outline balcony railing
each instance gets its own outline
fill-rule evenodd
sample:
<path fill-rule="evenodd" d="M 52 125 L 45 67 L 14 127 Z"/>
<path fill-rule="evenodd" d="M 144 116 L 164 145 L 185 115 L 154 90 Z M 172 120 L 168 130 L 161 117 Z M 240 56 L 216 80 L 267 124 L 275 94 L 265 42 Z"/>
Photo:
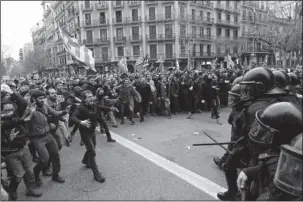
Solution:
<path fill-rule="evenodd" d="M 131 55 L 126 57 L 128 57 L 128 60 L 136 60 L 141 56 L 139 55 Z"/>
<path fill-rule="evenodd" d="M 174 40 L 175 38 L 174 34 L 155 34 L 153 35 L 147 35 L 146 38 L 148 40 Z"/>
<path fill-rule="evenodd" d="M 124 6 L 124 1 L 112 1 L 113 7 L 116 8 L 123 8 Z"/>
<path fill-rule="evenodd" d="M 146 1 L 146 4 L 149 5 L 154 5 L 158 4 L 158 1 Z"/>
<path fill-rule="evenodd" d="M 132 6 L 140 6 L 141 5 L 141 1 L 128 1 L 128 5 L 131 7 Z"/>
<path fill-rule="evenodd" d="M 108 7 L 107 2 L 105 1 L 101 1 L 103 2 L 97 3 L 99 2 L 95 3 L 95 8 L 98 10 L 107 9 Z"/>
<path fill-rule="evenodd" d="M 198 6 L 213 7 L 214 6 L 213 3 L 212 3 L 209 1 L 190 1 L 190 4 L 194 6 Z"/>
<path fill-rule="evenodd" d="M 161 54 L 157 54 L 157 59 L 161 57 L 165 58 L 164 59 L 164 60 L 175 59 L 175 54 L 173 53 L 165 53 Z"/>
<path fill-rule="evenodd" d="M 171 15 L 167 14 L 150 15 L 146 15 L 145 17 L 146 21 L 161 21 L 174 20 L 174 14 L 172 13 Z"/>
<path fill-rule="evenodd" d="M 132 17 L 127 17 L 126 20 L 127 23 L 134 23 L 141 22 L 141 16 L 134 16 Z"/>
<path fill-rule="evenodd" d="M 110 56 L 106 56 L 108 57 L 104 56 L 102 57 L 95 57 L 95 63 L 109 62 L 110 60 Z"/>
<path fill-rule="evenodd" d="M 126 42 L 126 37 L 124 36 L 114 36 L 113 39 L 114 42 L 117 43 Z"/>
<path fill-rule="evenodd" d="M 129 36 L 129 41 L 134 42 L 138 41 L 142 41 L 142 36 L 140 35 L 132 35 L 134 36 Z"/>
<path fill-rule="evenodd" d="M 99 44 L 110 43 L 110 39 L 108 38 L 102 37 L 104 38 L 98 38 L 94 39 L 94 43 L 97 44 Z"/>
<path fill-rule="evenodd" d="M 68 22 L 75 18 L 77 16 L 73 14 L 72 14 L 68 16 L 67 17 L 66 21 Z"/>
<path fill-rule="evenodd" d="M 187 18 L 188 19 L 191 21 L 205 23 L 212 23 L 213 25 L 214 21 L 214 18 L 206 16 L 201 16 L 203 17 L 199 16 L 195 16 L 194 19 L 192 15 L 188 15 Z"/>
<path fill-rule="evenodd" d="M 82 42 L 83 44 L 88 45 L 93 45 L 94 44 L 94 40 L 92 39 L 83 39 Z"/>
<path fill-rule="evenodd" d="M 219 24 L 226 25 L 239 27 L 240 25 L 240 24 L 233 21 L 223 20 L 217 19 L 216 25 L 217 24 Z"/>
<path fill-rule="evenodd" d="M 113 22 L 112 20 L 113 24 L 120 24 L 121 22 L 121 24 L 125 23 L 123 24 L 128 23 L 128 17 L 123 17 L 119 18 L 113 18 Z"/>
<path fill-rule="evenodd" d="M 85 27 L 101 26 L 104 26 L 109 24 L 109 23 L 108 19 L 98 19 L 100 20 L 95 20 L 86 22 L 82 22 L 82 26 Z"/>
<path fill-rule="evenodd" d="M 91 4 L 82 4 L 81 8 L 83 12 L 84 11 L 91 11 L 93 9 L 93 5 Z"/>

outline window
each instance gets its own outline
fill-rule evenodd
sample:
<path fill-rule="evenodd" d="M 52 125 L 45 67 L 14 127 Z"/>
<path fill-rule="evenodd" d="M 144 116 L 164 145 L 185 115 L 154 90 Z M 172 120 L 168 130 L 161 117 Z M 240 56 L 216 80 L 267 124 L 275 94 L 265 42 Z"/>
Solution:
<path fill-rule="evenodd" d="M 259 21 L 262 21 L 262 14 L 260 12 L 259 17 Z"/>
<path fill-rule="evenodd" d="M 221 36 L 221 32 L 222 32 L 221 28 L 217 28 L 217 36 Z"/>
<path fill-rule="evenodd" d="M 230 53 L 230 46 L 229 45 L 225 45 L 225 53 Z"/>
<path fill-rule="evenodd" d="M 238 30 L 234 30 L 234 36 L 233 34 L 235 40 L 236 39 L 238 38 Z"/>
<path fill-rule="evenodd" d="M 217 45 L 216 50 L 217 48 L 217 54 L 221 54 L 221 49 L 220 45 Z"/>
<path fill-rule="evenodd" d="M 138 21 L 138 10 L 136 9 L 132 9 L 132 21 Z"/>
<path fill-rule="evenodd" d="M 246 10 L 243 10 L 243 20 L 246 20 Z"/>
<path fill-rule="evenodd" d="M 133 48 L 133 55 L 135 56 L 139 56 L 140 54 L 140 45 L 134 45 Z"/>
<path fill-rule="evenodd" d="M 230 2 L 228 1 L 226 1 L 226 8 L 229 8 L 230 6 Z"/>
<path fill-rule="evenodd" d="M 173 58 L 173 49 L 172 51 L 173 47 L 172 49 L 172 44 L 165 44 L 165 48 L 166 58 Z"/>
<path fill-rule="evenodd" d="M 201 9 L 200 14 L 200 19 L 203 20 L 203 11 Z"/>
<path fill-rule="evenodd" d="M 139 27 L 132 27 L 132 36 L 133 40 L 139 40 Z"/>
<path fill-rule="evenodd" d="M 99 20 L 100 24 L 104 24 L 106 21 L 105 12 L 100 12 L 99 16 Z"/>
<path fill-rule="evenodd" d="M 210 12 L 207 12 L 207 21 L 210 21 Z"/>
<path fill-rule="evenodd" d="M 172 24 L 165 24 L 165 37 L 168 38 L 166 37 L 171 38 L 172 38 L 173 31 L 172 28 Z"/>
<path fill-rule="evenodd" d="M 117 53 L 118 57 L 120 57 L 124 56 L 124 47 L 117 47 Z"/>
<path fill-rule="evenodd" d="M 123 38 L 123 28 L 117 28 L 116 30 L 117 38 L 118 40 L 122 40 Z"/>
<path fill-rule="evenodd" d="M 204 28 L 202 27 L 200 27 L 200 36 L 198 37 L 203 38 L 204 38 Z"/>
<path fill-rule="evenodd" d="M 238 9 L 238 4 L 239 3 L 235 2 L 235 7 L 234 5 L 235 9 Z"/>
<path fill-rule="evenodd" d="M 155 44 L 151 44 L 153 45 L 150 45 L 150 58 L 153 59 L 157 59 L 157 46 Z"/>
<path fill-rule="evenodd" d="M 180 44 L 181 48 L 181 54 L 185 54 L 186 50 L 185 44 L 183 42 Z"/>
<path fill-rule="evenodd" d="M 196 26 L 192 26 L 192 38 L 196 38 Z"/>
<path fill-rule="evenodd" d="M 234 16 L 234 22 L 237 23 L 238 23 L 238 16 Z"/>
<path fill-rule="evenodd" d="M 186 25 L 185 24 L 181 24 L 180 27 L 180 35 L 181 37 L 185 37 L 186 35 Z"/>
<path fill-rule="evenodd" d="M 171 10 L 171 6 L 165 6 L 165 19 L 171 19 L 172 17 Z"/>
<path fill-rule="evenodd" d="M 192 56 L 196 56 L 196 44 L 193 44 L 192 49 Z"/>
<path fill-rule="evenodd" d="M 210 39 L 211 39 L 211 28 L 207 28 L 207 38 Z"/>
<path fill-rule="evenodd" d="M 85 0 L 85 8 L 90 8 L 90 1 L 89 0 Z"/>
<path fill-rule="evenodd" d="M 156 19 L 155 14 L 155 7 L 150 7 L 149 10 L 149 20 L 155 20 Z"/>
<path fill-rule="evenodd" d="M 93 43 L 93 35 L 92 30 L 87 30 L 86 32 L 87 42 L 89 43 Z"/>
<path fill-rule="evenodd" d="M 238 53 L 238 46 L 236 44 L 233 48 L 233 53 Z"/>
<path fill-rule="evenodd" d="M 150 39 L 156 39 L 156 25 L 150 25 L 149 28 Z"/>
<path fill-rule="evenodd" d="M 92 55 L 94 58 L 94 48 L 88 48 L 92 51 Z"/>
<path fill-rule="evenodd" d="M 196 9 L 192 9 L 192 20 L 195 20 L 196 15 L 195 10 Z"/>
<path fill-rule="evenodd" d="M 226 29 L 225 32 L 226 37 L 229 38 L 230 36 L 230 30 L 228 29 Z"/>
<path fill-rule="evenodd" d="M 218 12 L 218 20 L 222 21 L 221 20 L 221 16 L 222 17 L 220 12 L 219 14 Z"/>
<path fill-rule="evenodd" d="M 203 56 L 204 51 L 203 48 L 204 50 L 204 45 L 202 44 L 200 44 L 200 56 Z"/>
<path fill-rule="evenodd" d="M 252 13 L 253 12 L 249 11 L 249 21 L 252 21 L 253 19 Z"/>
<path fill-rule="evenodd" d="M 87 13 L 86 15 L 85 13 L 85 19 L 86 25 L 91 25 L 91 14 Z"/>
<path fill-rule="evenodd" d="M 101 51 L 102 53 L 102 60 L 107 61 L 108 61 L 108 48 L 106 47 L 102 47 Z"/>
<path fill-rule="evenodd" d="M 230 15 L 228 13 L 226 16 L 227 21 L 230 21 Z"/>
<path fill-rule="evenodd" d="M 184 6 L 180 6 L 180 14 L 182 20 L 185 16 L 185 7 Z"/>
<path fill-rule="evenodd" d="M 116 11 L 116 23 L 118 23 L 122 22 L 122 11 Z"/>
<path fill-rule="evenodd" d="M 101 41 L 103 41 L 107 40 L 107 29 L 101 29 L 100 32 L 100 37 Z"/>
<path fill-rule="evenodd" d="M 116 6 L 118 6 L 122 5 L 122 1 L 118 1 L 118 0 L 116 2 Z"/>

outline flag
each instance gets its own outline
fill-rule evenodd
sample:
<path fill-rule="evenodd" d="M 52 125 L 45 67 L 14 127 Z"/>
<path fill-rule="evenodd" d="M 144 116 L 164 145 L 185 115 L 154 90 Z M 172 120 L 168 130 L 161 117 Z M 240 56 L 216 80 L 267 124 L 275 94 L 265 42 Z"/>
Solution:
<path fill-rule="evenodd" d="M 163 56 L 159 56 L 161 57 L 155 62 L 158 63 L 163 63 L 164 61 L 164 60 Z"/>
<path fill-rule="evenodd" d="M 226 58 L 227 66 L 228 69 L 232 69 L 234 66 L 235 65 L 231 58 L 229 54 L 228 54 Z"/>
<path fill-rule="evenodd" d="M 264 62 L 267 66 L 268 62 L 268 55 L 266 54 L 264 61 Z"/>
<path fill-rule="evenodd" d="M 176 69 L 179 70 L 180 70 L 180 68 L 179 63 L 177 58 L 176 61 Z"/>
<path fill-rule="evenodd" d="M 211 66 L 211 67 L 214 71 L 216 68 L 217 58 L 216 58 L 212 61 Z"/>
<path fill-rule="evenodd" d="M 141 56 L 138 58 L 137 59 L 135 65 L 135 66 L 139 66 L 139 65 L 143 64 L 144 60 L 145 59 Z"/>
<path fill-rule="evenodd" d="M 143 68 L 147 67 L 149 65 L 148 56 L 146 54 L 146 58 L 145 56 L 144 61 Z"/>
<path fill-rule="evenodd" d="M 69 34 L 62 30 L 60 26 L 58 26 L 59 28 L 59 32 L 66 50 L 69 53 L 75 58 L 81 62 L 84 63 L 84 67 L 87 69 L 90 69 L 96 72 L 95 65 L 95 59 L 92 55 L 92 51 L 90 49 L 83 45 L 82 46 L 79 44 L 77 39 L 73 38 L 70 37 Z"/>
<path fill-rule="evenodd" d="M 118 66 L 125 72 L 128 72 L 127 63 L 126 58 L 124 57 L 118 62 Z"/>

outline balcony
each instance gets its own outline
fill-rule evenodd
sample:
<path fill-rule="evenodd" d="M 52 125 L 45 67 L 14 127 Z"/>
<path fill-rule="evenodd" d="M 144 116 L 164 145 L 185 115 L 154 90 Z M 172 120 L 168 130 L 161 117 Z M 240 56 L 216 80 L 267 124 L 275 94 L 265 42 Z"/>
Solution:
<path fill-rule="evenodd" d="M 169 53 L 165 53 L 163 54 L 157 54 L 157 59 L 161 57 L 165 58 L 164 59 L 164 60 L 168 60 L 175 59 L 175 54 L 174 53 L 168 54 Z"/>
<path fill-rule="evenodd" d="M 132 17 L 128 17 L 126 18 L 126 22 L 132 24 L 140 23 L 141 21 L 141 16 L 136 16 Z"/>
<path fill-rule="evenodd" d="M 83 39 L 82 42 L 82 44 L 89 45 L 94 45 L 94 40 L 92 39 L 87 40 L 89 39 Z"/>
<path fill-rule="evenodd" d="M 124 1 L 112 1 L 112 4 L 113 8 L 117 9 L 120 8 L 124 8 Z"/>
<path fill-rule="evenodd" d="M 251 22 L 253 22 L 253 20 L 252 16 L 248 17 L 244 16 L 242 17 L 242 21 Z"/>
<path fill-rule="evenodd" d="M 114 36 L 113 39 L 114 42 L 117 43 L 125 43 L 127 38 L 124 36 Z"/>
<path fill-rule="evenodd" d="M 95 63 L 100 63 L 109 62 L 110 61 L 110 57 L 108 56 L 104 56 L 100 57 L 95 57 Z"/>
<path fill-rule="evenodd" d="M 112 20 L 113 24 L 118 25 L 122 25 L 128 23 L 128 19 L 130 18 L 127 17 L 123 17 L 125 18 L 113 18 L 113 22 Z"/>
<path fill-rule="evenodd" d="M 216 24 L 218 25 L 229 26 L 236 27 L 240 27 L 240 23 L 237 23 L 233 21 L 224 20 L 220 20 L 218 18 Z"/>
<path fill-rule="evenodd" d="M 58 55 L 56 56 L 61 55 L 67 52 L 66 51 L 64 48 L 62 51 L 59 51 L 55 54 Z"/>
<path fill-rule="evenodd" d="M 175 38 L 174 34 L 156 34 L 154 35 L 147 35 L 146 38 L 147 41 L 160 41 L 171 40 L 175 40 Z"/>
<path fill-rule="evenodd" d="M 108 8 L 107 2 L 105 1 L 103 1 L 99 3 L 95 3 L 95 6 L 96 10 L 104 10 Z"/>
<path fill-rule="evenodd" d="M 132 42 L 138 42 L 142 41 L 142 36 L 140 35 L 132 35 L 134 36 L 129 36 L 129 41 Z"/>
<path fill-rule="evenodd" d="M 92 11 L 93 9 L 93 8 L 92 4 L 82 4 L 81 6 L 81 10 L 84 11 Z"/>
<path fill-rule="evenodd" d="M 224 10 L 225 9 L 222 3 L 217 2 L 215 6 L 215 9 L 220 10 Z"/>
<path fill-rule="evenodd" d="M 128 60 L 133 60 L 133 61 L 137 60 L 140 56 L 141 55 L 130 55 L 132 56 L 127 56 L 128 58 Z"/>
<path fill-rule="evenodd" d="M 69 22 L 75 18 L 77 16 L 74 14 L 72 14 L 68 16 L 67 15 L 66 22 Z"/>
<path fill-rule="evenodd" d="M 128 1 L 128 6 L 131 7 L 139 7 L 141 5 L 141 1 Z"/>
<path fill-rule="evenodd" d="M 157 5 L 159 1 L 145 1 L 147 5 Z"/>
<path fill-rule="evenodd" d="M 148 22 L 164 22 L 173 21 L 174 19 L 174 14 L 169 15 L 167 14 L 159 14 L 157 15 L 147 15 L 145 16 L 145 20 Z"/>
<path fill-rule="evenodd" d="M 94 39 L 94 44 L 109 44 L 110 43 L 110 39 L 108 38 L 102 37 L 104 38 L 98 38 Z"/>
<path fill-rule="evenodd" d="M 196 6 L 208 8 L 213 8 L 214 4 L 209 1 L 190 1 L 190 5 L 192 6 Z"/>
<path fill-rule="evenodd" d="M 213 18 L 206 16 L 201 16 L 203 17 L 199 16 L 193 17 L 192 15 L 188 15 L 187 17 L 190 21 L 192 23 L 207 24 L 213 24 L 214 22 L 214 18 Z"/>
<path fill-rule="evenodd" d="M 203 40 L 210 41 L 214 39 L 214 36 L 212 35 L 200 34 L 192 35 L 193 34 L 187 36 L 188 39 L 202 40 L 205 41 Z"/>
<path fill-rule="evenodd" d="M 102 26 L 108 26 L 109 24 L 109 23 L 108 19 L 101 19 L 97 20 L 85 22 L 82 22 L 82 27 L 87 28 L 97 27 Z"/>

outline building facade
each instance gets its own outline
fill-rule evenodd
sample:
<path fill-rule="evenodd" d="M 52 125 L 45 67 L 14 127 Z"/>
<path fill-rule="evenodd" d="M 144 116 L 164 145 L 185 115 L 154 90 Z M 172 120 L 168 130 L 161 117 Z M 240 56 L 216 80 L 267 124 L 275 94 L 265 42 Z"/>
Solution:
<path fill-rule="evenodd" d="M 102 68 L 107 65 L 114 65 L 126 55 L 131 72 L 138 57 L 147 55 L 150 62 L 155 61 L 161 57 L 167 62 L 174 62 L 178 59 L 181 67 L 189 61 L 198 68 L 217 58 L 223 66 L 224 58 L 228 53 L 234 59 L 241 57 L 241 64 L 249 64 L 253 61 L 262 62 L 267 52 L 263 51 L 261 44 L 255 46 L 253 31 L 256 26 L 261 33 L 266 33 L 268 25 L 267 21 L 269 8 L 266 2 L 262 1 L 102 1 L 56 1 L 51 3 L 55 16 L 45 6 L 47 1 L 43 1 L 45 30 L 45 39 L 51 65 L 58 68 L 64 67 L 72 60 L 70 55 L 65 52 L 62 42 L 58 36 L 57 23 L 78 40 L 92 50 L 95 58 L 96 68 Z"/>

